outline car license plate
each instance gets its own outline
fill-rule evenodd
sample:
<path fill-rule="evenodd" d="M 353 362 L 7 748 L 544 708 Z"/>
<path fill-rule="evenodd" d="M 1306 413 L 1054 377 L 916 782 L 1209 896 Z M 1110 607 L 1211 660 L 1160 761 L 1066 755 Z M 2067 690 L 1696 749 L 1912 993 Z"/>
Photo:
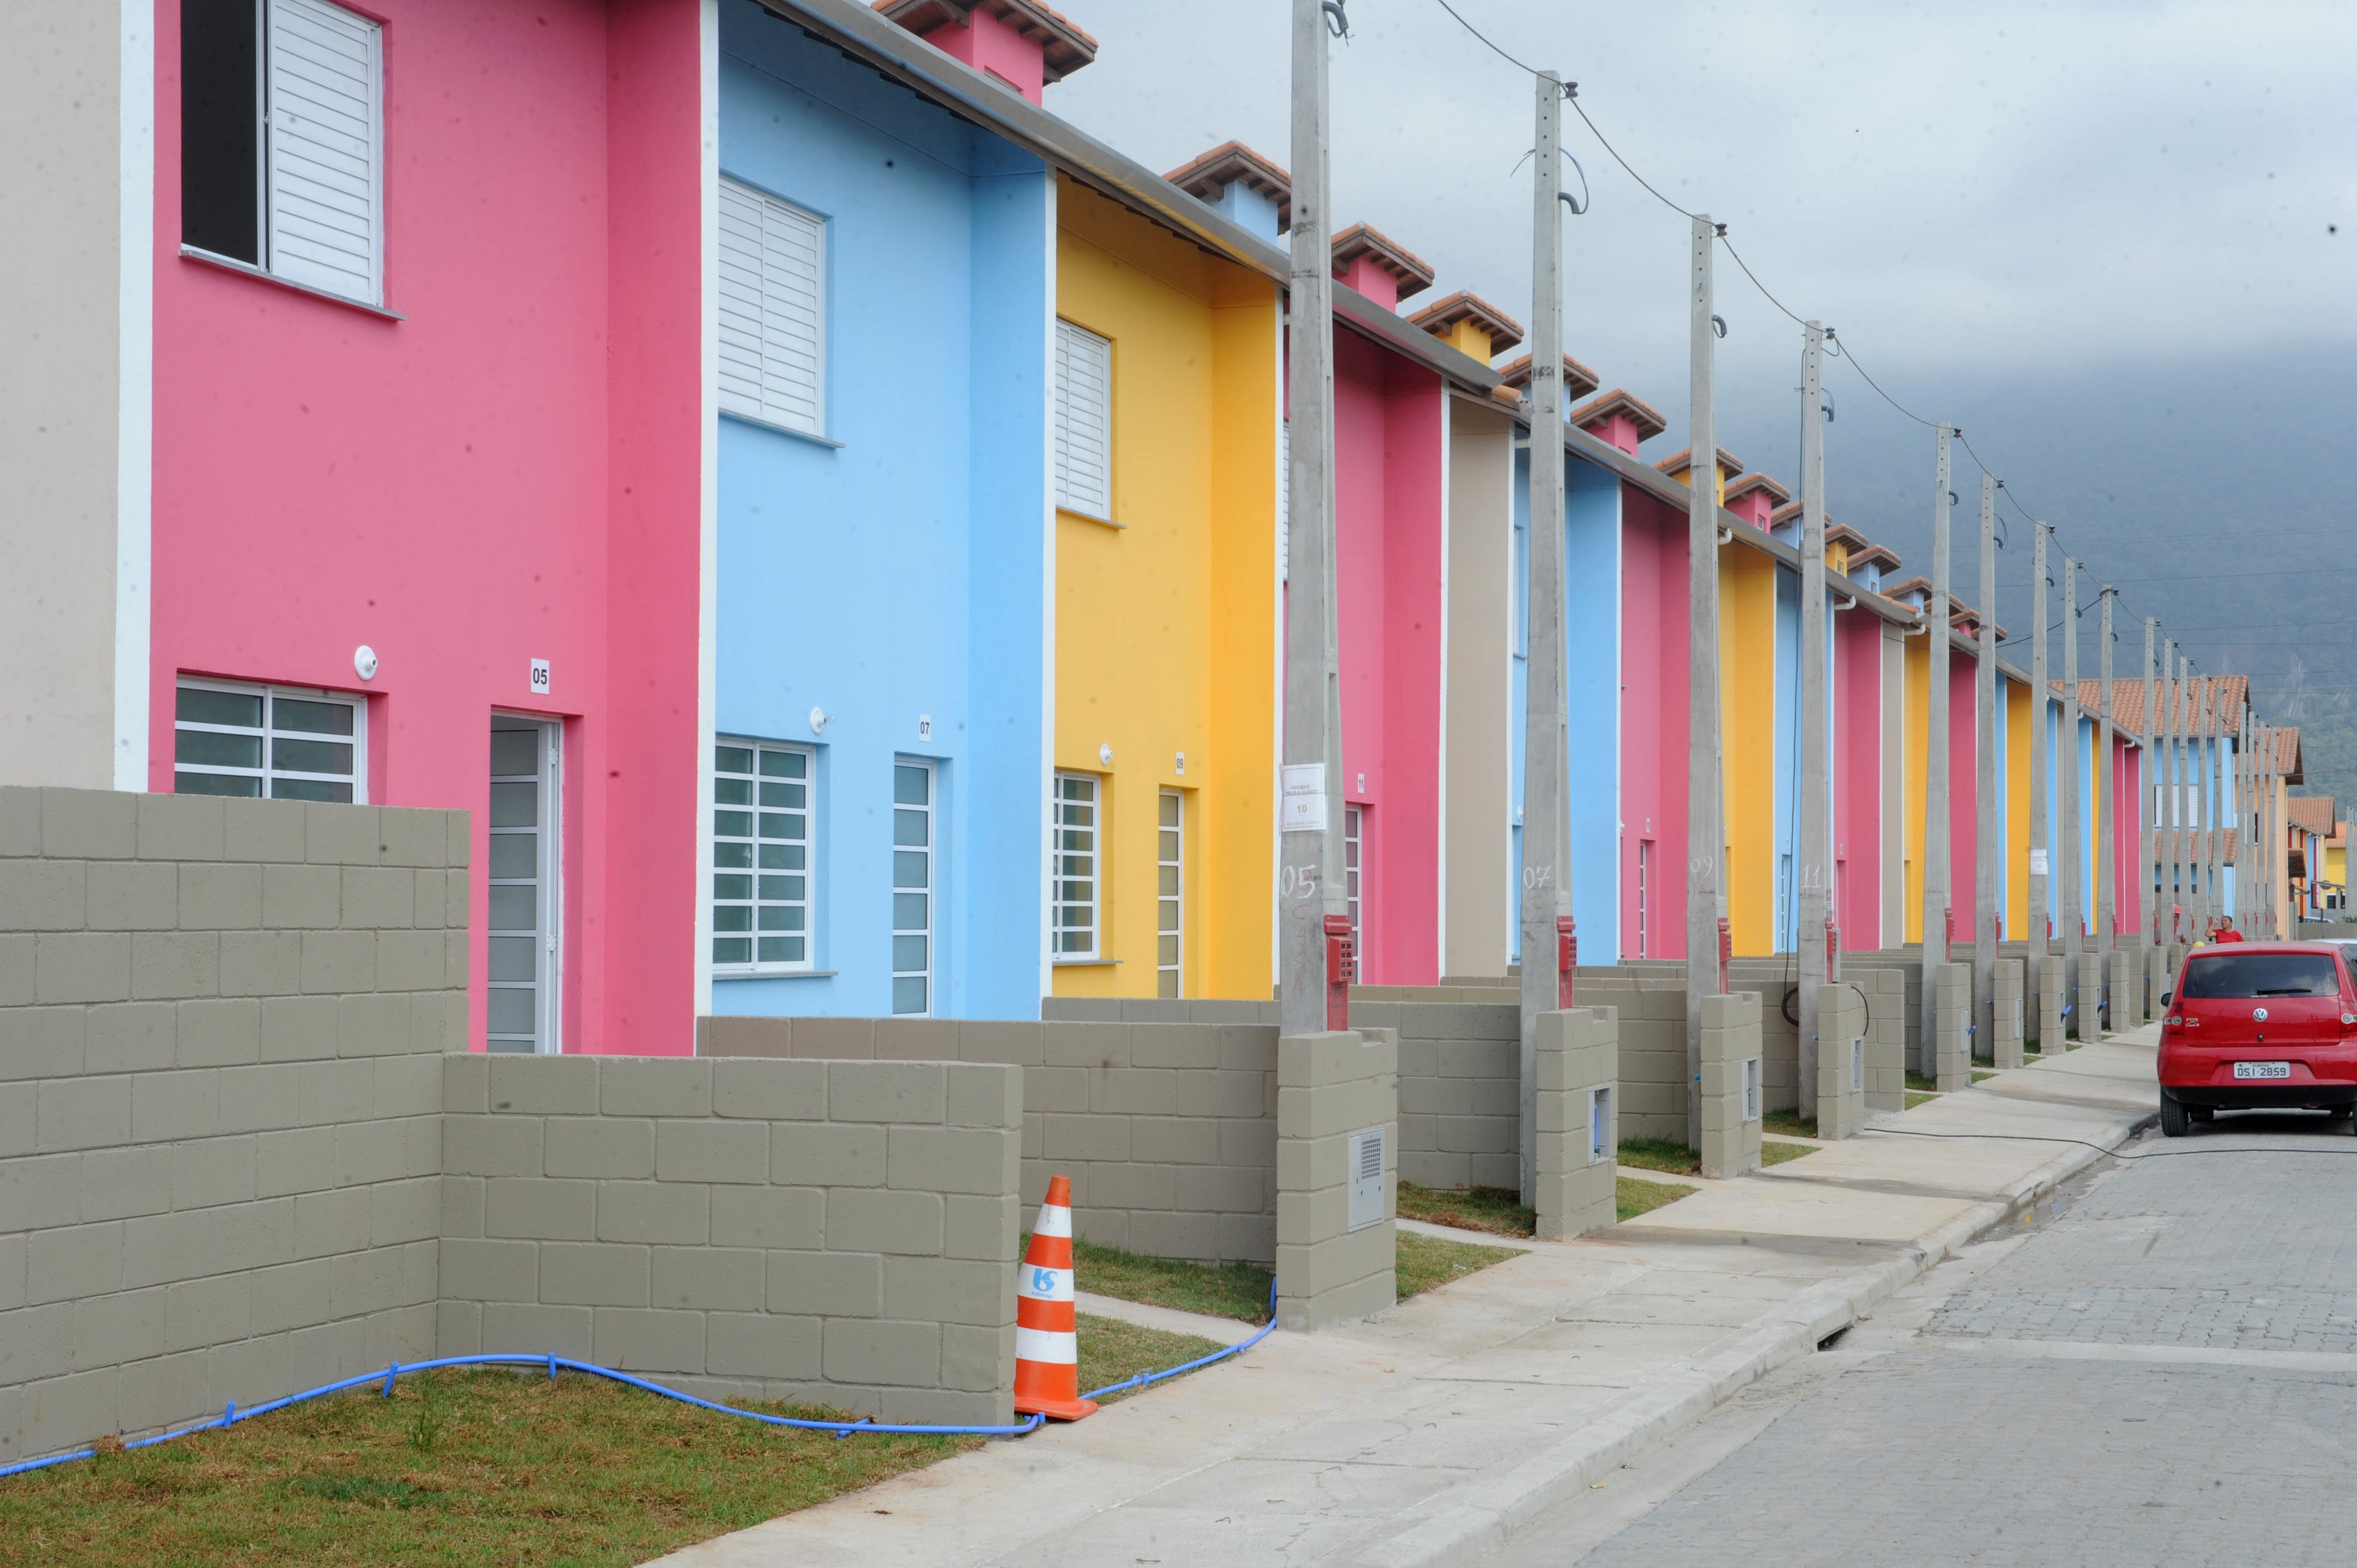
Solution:
<path fill-rule="evenodd" d="M 2290 1073 L 2290 1063 L 2278 1061 L 2238 1061 L 2233 1064 L 2233 1077 L 2238 1079 L 2288 1079 Z"/>

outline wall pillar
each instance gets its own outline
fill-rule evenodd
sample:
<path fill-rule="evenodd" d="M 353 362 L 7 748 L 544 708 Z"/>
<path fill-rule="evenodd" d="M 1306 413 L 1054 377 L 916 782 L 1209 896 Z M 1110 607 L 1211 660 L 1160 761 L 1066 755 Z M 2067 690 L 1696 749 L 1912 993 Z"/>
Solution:
<path fill-rule="evenodd" d="M 1394 1304 L 1398 1046 L 1393 1030 L 1371 1029 L 1282 1037 L 1277 1051 L 1277 1322 L 1289 1330 L 1311 1329 L 1385 1311 Z M 1380 1135 L 1380 1171 L 1362 1178 L 1353 1157 L 1367 1158 L 1361 1134 Z M 1368 1180 L 1375 1181 L 1372 1219 L 1365 1211 Z M 1353 1221 L 1353 1186 L 1359 1186 L 1361 1212 Z"/>
<path fill-rule="evenodd" d="M 1845 975 L 1843 985 L 1862 994 L 1867 1014 L 1864 1072 L 1864 1110 L 1871 1112 L 1902 1112 L 1905 1108 L 1906 1033 L 1910 1016 L 1905 999 L 1906 973 L 1899 969 L 1853 970 Z"/>
<path fill-rule="evenodd" d="M 2000 960 L 1996 966 L 1993 1016 L 1992 1063 L 1998 1070 L 2020 1067 L 2023 1062 L 2023 1043 L 2026 1008 L 2024 996 L 2027 960 Z"/>
<path fill-rule="evenodd" d="M 2110 1026 L 2112 1032 L 2122 1032 L 2140 1026 L 2143 1022 L 2146 995 L 2146 967 L 2139 953 L 2132 949 L 2115 950 L 2112 958 L 2111 1013 Z"/>
<path fill-rule="evenodd" d="M 1968 1032 L 1971 1010 L 1970 966 L 1949 962 L 1935 969 L 1935 998 L 1934 1087 L 1938 1092 L 1950 1092 L 1969 1088 L 1972 1037 Z"/>
<path fill-rule="evenodd" d="M 1862 1131 L 1866 1108 L 1867 1009 L 1863 993 L 1848 984 L 1835 984 L 1821 990 L 1818 1089 L 1816 1107 L 1817 1137 L 1826 1140 L 1846 1139 Z M 1954 965 L 1963 970 L 1969 975 L 1969 965 Z"/>
<path fill-rule="evenodd" d="M 1609 1006 L 1542 1013 L 1537 1019 L 1537 1137 L 1536 1235 L 1554 1240 L 1609 1228 L 1617 1222 L 1616 1187 L 1619 1073 L 1619 1011 Z"/>
<path fill-rule="evenodd" d="M 2049 955 L 2032 961 L 2037 978 L 2038 1031 L 2037 1039 L 2040 1052 L 2053 1054 L 2068 1048 L 2063 1015 L 2064 997 L 2062 961 L 2059 955 Z"/>
<path fill-rule="evenodd" d="M 1700 1090 L 1701 1175 L 1724 1179 L 1760 1168 L 1760 1111 L 1764 1092 L 1761 1000 L 1757 992 L 1704 996 L 1702 1001 Z"/>
<path fill-rule="evenodd" d="M 2083 1044 L 2102 1038 L 2101 1015 L 2104 981 L 2099 963 L 2093 961 L 2091 954 L 2083 957 L 2078 967 L 2076 993 L 2072 1000 L 2072 1011 L 2069 1021 L 2071 1037 Z"/>

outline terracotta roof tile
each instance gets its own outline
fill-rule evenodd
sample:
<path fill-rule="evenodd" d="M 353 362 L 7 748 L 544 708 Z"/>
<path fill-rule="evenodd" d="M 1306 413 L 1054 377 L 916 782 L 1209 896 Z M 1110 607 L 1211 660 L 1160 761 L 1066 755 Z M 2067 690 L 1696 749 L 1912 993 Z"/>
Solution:
<path fill-rule="evenodd" d="M 1659 461 L 1654 465 L 1659 471 L 1674 478 L 1688 470 L 1693 449 L 1689 447 Z M 1741 460 L 1722 446 L 1716 449 L 1717 460 L 1721 470 L 1731 478 L 1744 473 L 1745 467 Z"/>
<path fill-rule="evenodd" d="M 2286 819 L 2288 825 L 2323 836 L 2330 836 L 2335 830 L 2336 802 L 2330 795 L 2321 796 L 2290 796 L 2286 799 Z"/>
<path fill-rule="evenodd" d="M 1758 491 L 1768 496 L 1779 510 L 1770 512 L 1771 525 L 1781 518 L 1781 510 L 1792 500 L 1792 492 L 1781 483 L 1763 472 L 1745 473 L 1729 481 L 1725 491 L 1725 503 L 1730 506 L 1743 496 Z M 1721 448 L 1722 458 L 1727 456 Z"/>

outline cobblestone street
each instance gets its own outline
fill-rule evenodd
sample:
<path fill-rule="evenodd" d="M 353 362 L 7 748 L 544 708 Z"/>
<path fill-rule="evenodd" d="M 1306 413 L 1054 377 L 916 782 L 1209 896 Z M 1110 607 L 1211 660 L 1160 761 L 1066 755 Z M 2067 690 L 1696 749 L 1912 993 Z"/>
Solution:
<path fill-rule="evenodd" d="M 1643 1454 L 1605 1487 L 1542 1516 L 1495 1563 L 1657 1568 L 1773 1558 L 1791 1564 L 2289 1564 L 2346 1561 L 2357 1508 L 2344 1479 L 2357 1451 L 2357 1251 L 2345 1217 L 2357 1192 L 2357 1140 L 2322 1132 L 2319 1117 L 2225 1118 L 2188 1140 L 2142 1139 L 2120 1163 L 2066 1189 L 2056 1205 L 1929 1275 L 1829 1351 L 1763 1382 L 1690 1433 Z"/>

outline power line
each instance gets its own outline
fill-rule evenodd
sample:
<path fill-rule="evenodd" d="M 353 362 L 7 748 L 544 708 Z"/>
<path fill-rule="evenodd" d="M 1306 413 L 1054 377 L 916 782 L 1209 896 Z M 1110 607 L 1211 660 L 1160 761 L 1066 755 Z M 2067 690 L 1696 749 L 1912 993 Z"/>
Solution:
<path fill-rule="evenodd" d="M 1447 0 L 1437 0 L 1437 4 L 1472 37 L 1501 59 L 1535 77 L 1544 74 L 1522 60 L 1493 41 L 1474 26 Z"/>
<path fill-rule="evenodd" d="M 1572 107 L 1606 151 L 1637 183 L 1666 207 L 1691 220 L 1699 216 L 1668 198 L 1636 171 L 1602 134 L 1587 113 L 1577 98 L 1576 83 L 1566 92 Z M 1448 0 L 1439 0 L 1445 5 Z"/>

